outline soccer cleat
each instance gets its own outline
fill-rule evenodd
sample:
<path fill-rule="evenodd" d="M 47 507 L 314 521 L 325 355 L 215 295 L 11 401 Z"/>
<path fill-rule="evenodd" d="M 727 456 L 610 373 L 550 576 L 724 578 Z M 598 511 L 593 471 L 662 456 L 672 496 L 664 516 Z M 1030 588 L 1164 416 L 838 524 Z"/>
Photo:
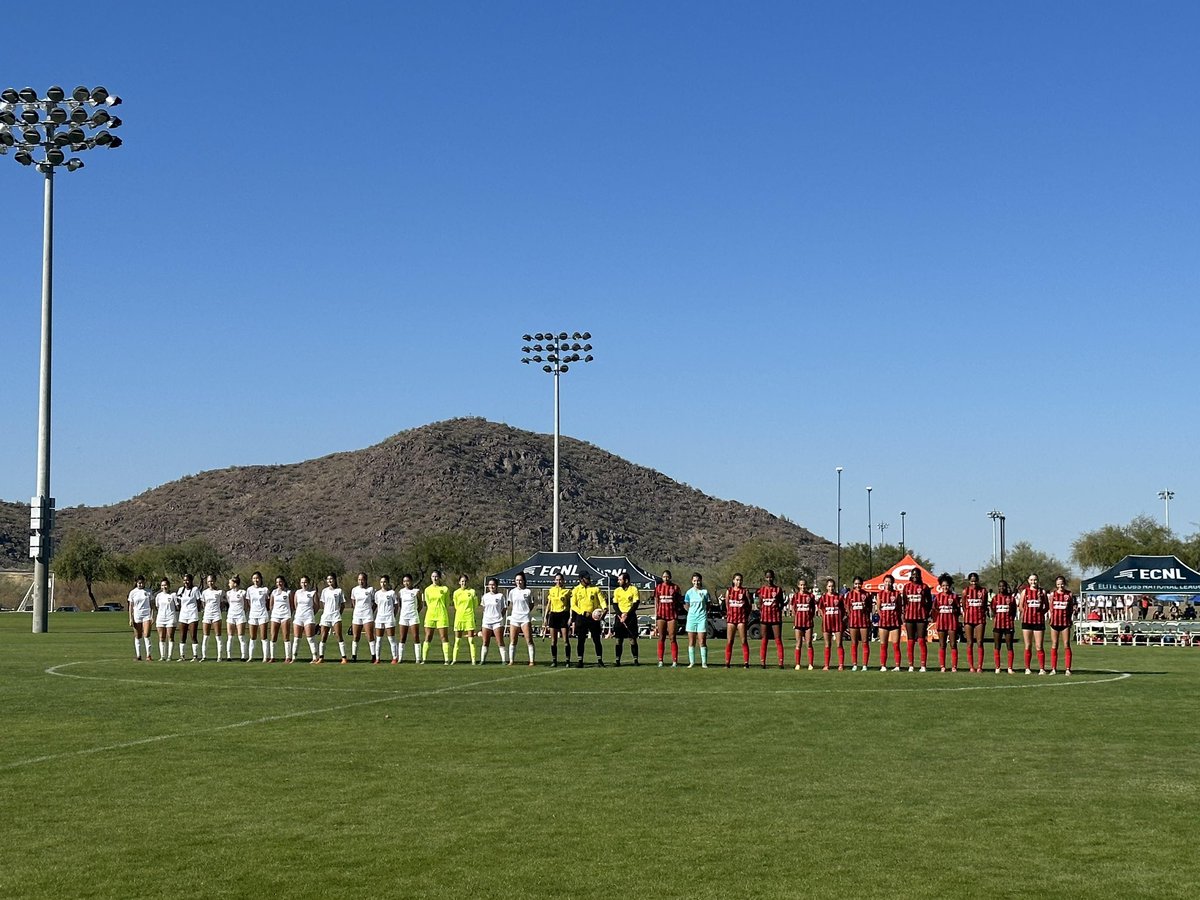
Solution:
<path fill-rule="evenodd" d="M 915 671 L 913 666 L 911 665 L 909 666 L 907 672 L 911 673 Z"/>
<path fill-rule="evenodd" d="M 939 673 L 944 673 L 948 670 L 943 666 L 939 668 Z"/>
<path fill-rule="evenodd" d="M 1070 676 L 1071 674 L 1071 670 L 1067 668 L 1064 672 L 1064 676 Z"/>
<path fill-rule="evenodd" d="M 854 664 L 851 669 L 851 671 L 858 671 L 858 665 Z"/>
<path fill-rule="evenodd" d="M 551 668 L 557 668 L 558 664 L 557 660 L 553 660 L 551 664 Z M 661 667 L 661 662 L 660 665 Z"/>
<path fill-rule="evenodd" d="M 596 666 L 600 668 L 604 668 L 607 666 L 606 665 L 602 659 L 597 659 Z"/>
<path fill-rule="evenodd" d="M 1043 676 L 1047 674 L 1045 669 L 1039 669 L 1038 674 L 1039 676 Z"/>
<path fill-rule="evenodd" d="M 350 662 L 346 657 L 342 657 L 340 663 L 342 665 L 346 665 Z"/>
<path fill-rule="evenodd" d="M 678 663 L 676 662 L 672 662 L 671 666 L 672 668 L 676 668 L 678 667 Z"/>
<path fill-rule="evenodd" d="M 880 666 L 879 669 L 880 672 L 887 672 L 888 668 L 885 666 Z"/>
<path fill-rule="evenodd" d="M 829 667 L 827 666 L 823 666 L 821 670 L 822 671 L 826 672 L 829 671 Z"/>
<path fill-rule="evenodd" d="M 620 667 L 622 663 L 620 659 L 618 659 L 614 662 L 615 667 Z"/>
<path fill-rule="evenodd" d="M 1000 668 L 996 668 L 995 670 L 995 674 L 999 674 L 1001 673 L 1001 669 Z"/>
<path fill-rule="evenodd" d="M 955 667 L 953 667 L 949 670 L 951 674 L 956 674 L 959 670 Z"/>
<path fill-rule="evenodd" d="M 837 668 L 837 671 L 844 671 L 844 667 L 843 665 L 839 665 Z"/>
<path fill-rule="evenodd" d="M 1015 674 L 1014 669 L 1010 667 L 1007 670 L 1007 674 Z"/>
<path fill-rule="evenodd" d="M 640 666 L 640 664 L 639 660 L 635 657 L 633 661 L 633 665 L 636 666 Z"/>
<path fill-rule="evenodd" d="M 693 663 L 689 663 L 687 667 L 689 669 L 691 669 L 695 667 L 695 664 Z"/>
<path fill-rule="evenodd" d="M 378 658 L 374 658 L 373 657 L 371 665 L 378 665 L 380 662 Z"/>
<path fill-rule="evenodd" d="M 795 664 L 795 670 L 800 672 L 801 668 L 800 664 Z M 726 668 L 728 668 L 728 664 L 727 663 Z"/>
<path fill-rule="evenodd" d="M 575 668 L 580 669 L 584 668 L 584 662 L 581 657 L 575 664 Z"/>
<path fill-rule="evenodd" d="M 749 663 L 744 663 L 743 668 L 747 670 L 750 668 L 750 667 Z"/>
<path fill-rule="evenodd" d="M 807 667 L 808 672 L 809 671 L 814 671 L 814 666 L 810 663 Z"/>
<path fill-rule="evenodd" d="M 707 663 L 706 663 L 702 663 L 701 667 L 704 669 L 710 668 L 709 667 Z"/>
<path fill-rule="evenodd" d="M 661 668 L 664 667 L 664 662 L 661 660 L 657 662 L 657 667 Z"/>
<path fill-rule="evenodd" d="M 767 669 L 767 665 L 765 663 L 761 663 L 760 665 L 761 669 L 765 670 Z"/>
<path fill-rule="evenodd" d="M 1051 669 L 1047 674 L 1051 676 L 1053 676 L 1057 674 L 1057 670 L 1055 669 Z"/>
<path fill-rule="evenodd" d="M 1027 667 L 1023 673 L 1027 676 L 1032 674 L 1031 670 Z"/>
<path fill-rule="evenodd" d="M 919 668 L 919 672 L 923 673 L 927 671 L 925 666 L 923 665 Z"/>
<path fill-rule="evenodd" d="M 397 658 L 393 657 L 390 662 L 391 665 L 396 665 L 400 662 Z"/>

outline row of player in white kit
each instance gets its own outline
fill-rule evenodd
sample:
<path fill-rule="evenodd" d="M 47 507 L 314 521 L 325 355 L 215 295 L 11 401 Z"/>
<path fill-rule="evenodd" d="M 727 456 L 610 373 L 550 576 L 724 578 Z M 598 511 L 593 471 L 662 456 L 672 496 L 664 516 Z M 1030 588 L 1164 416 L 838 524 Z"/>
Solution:
<path fill-rule="evenodd" d="M 283 637 L 285 662 L 294 662 L 302 631 L 308 642 L 314 664 L 324 661 L 324 646 L 331 630 L 336 636 L 343 663 L 356 660 L 361 633 L 367 632 L 373 662 L 379 662 L 381 638 L 388 637 L 393 664 L 402 661 L 405 645 L 411 635 L 418 664 L 429 649 L 429 632 L 436 629 L 442 642 L 444 657 L 448 639 L 444 606 L 442 617 L 426 615 L 426 639 L 422 647 L 418 630 L 425 593 L 413 587 L 411 576 L 403 576 L 401 589 L 392 589 L 388 576 L 381 576 L 378 590 L 369 586 L 363 572 L 352 592 L 352 655 L 348 661 L 341 622 L 346 600 L 334 575 L 328 575 L 321 596 L 320 641 L 317 637 L 316 592 L 303 576 L 298 589 L 290 591 L 283 577 L 277 577 L 274 591 L 265 587 L 261 573 L 254 572 L 251 587 L 242 590 L 239 576 L 230 577 L 226 592 L 216 587 L 214 576 L 206 576 L 204 591 L 194 586 L 192 575 L 185 575 L 183 585 L 174 593 L 165 577 L 152 597 L 140 575 L 128 597 L 129 620 L 134 632 L 135 658 L 151 660 L 150 637 L 152 610 L 159 635 L 159 660 L 171 660 L 178 631 L 179 661 L 184 661 L 190 637 L 193 661 L 207 660 L 209 634 L 215 637 L 216 659 L 221 661 L 222 611 L 226 611 L 225 659 L 232 659 L 234 636 L 239 638 L 241 661 L 253 661 L 255 640 L 261 644 L 263 662 L 275 661 L 275 643 Z M 470 621 L 463 621 L 456 610 L 453 662 L 458 658 L 459 637 L 467 639 L 474 665 L 475 603 L 483 609 L 483 623 L 479 662 L 485 661 L 491 638 L 496 638 L 502 662 L 512 663 L 511 654 L 518 636 L 526 637 L 530 666 L 533 662 L 530 593 L 522 584 L 502 595 L 490 581 L 489 590 L 479 599 L 471 589 Z M 503 635 L 506 615 L 510 633 L 507 655 Z M 432 588 L 440 588 L 440 573 L 434 572 Z"/>

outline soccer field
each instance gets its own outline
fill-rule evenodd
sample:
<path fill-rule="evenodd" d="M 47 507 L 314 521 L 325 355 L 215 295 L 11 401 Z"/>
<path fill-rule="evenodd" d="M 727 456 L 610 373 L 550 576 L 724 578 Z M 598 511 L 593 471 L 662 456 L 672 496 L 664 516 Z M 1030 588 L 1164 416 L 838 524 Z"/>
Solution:
<path fill-rule="evenodd" d="M 28 616 L 0 615 L 1 784 L 5 843 L 0 888 L 5 897 L 622 897 L 1195 897 L 1200 883 L 1190 845 L 1198 816 L 1197 679 L 1200 651 L 1168 648 L 1078 648 L 1072 679 L 959 674 L 632 668 L 602 670 L 479 666 L 134 663 L 124 615 L 54 615 L 51 635 L 30 636 Z"/>

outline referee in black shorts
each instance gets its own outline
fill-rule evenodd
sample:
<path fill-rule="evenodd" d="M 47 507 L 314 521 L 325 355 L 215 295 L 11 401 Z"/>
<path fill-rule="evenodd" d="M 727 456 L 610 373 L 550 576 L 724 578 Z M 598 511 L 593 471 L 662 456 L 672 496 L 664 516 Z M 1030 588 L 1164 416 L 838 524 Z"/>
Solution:
<path fill-rule="evenodd" d="M 604 667 L 601 633 L 601 619 L 607 605 L 599 588 L 592 586 L 588 574 L 579 574 L 579 584 L 571 591 L 571 609 L 577 641 L 577 653 L 576 668 L 584 667 L 584 649 L 587 638 L 590 634 L 595 648 L 598 667 Z M 598 611 L 601 617 L 595 616 Z"/>

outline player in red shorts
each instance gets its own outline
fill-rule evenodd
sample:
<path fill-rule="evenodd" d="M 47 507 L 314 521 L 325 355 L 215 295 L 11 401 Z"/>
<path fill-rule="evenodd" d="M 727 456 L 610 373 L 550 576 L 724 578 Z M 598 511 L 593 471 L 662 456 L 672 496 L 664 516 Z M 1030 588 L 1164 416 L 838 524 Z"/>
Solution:
<path fill-rule="evenodd" d="M 927 637 L 928 623 L 932 606 L 932 598 L 929 590 L 922 581 L 920 571 L 915 568 L 911 571 L 909 582 L 904 585 L 901 591 L 904 600 L 903 613 L 908 644 L 907 656 L 909 673 L 914 670 L 914 644 L 920 643 L 920 671 L 926 671 L 927 657 Z"/>
<path fill-rule="evenodd" d="M 1051 630 L 1051 662 L 1050 675 L 1057 675 L 1058 651 L 1061 642 L 1065 652 L 1065 675 L 1071 675 L 1072 652 L 1071 639 L 1073 620 L 1078 608 L 1077 600 L 1068 590 L 1065 576 L 1057 575 L 1055 581 L 1055 589 L 1047 598 L 1049 609 L 1049 622 Z"/>
<path fill-rule="evenodd" d="M 980 585 L 978 574 L 973 572 L 968 575 L 968 583 L 962 596 L 962 617 L 967 646 L 969 671 L 982 673 L 984 664 L 984 642 L 988 608 L 988 591 Z M 975 650 L 978 646 L 978 664 L 975 660 Z"/>
<path fill-rule="evenodd" d="M 1040 676 L 1045 674 L 1044 632 L 1045 626 L 1045 617 L 1048 606 L 1046 592 L 1038 585 L 1038 575 L 1033 573 L 1028 576 L 1027 583 L 1018 594 L 1018 607 L 1020 614 L 1024 649 L 1025 675 L 1031 675 L 1032 648 L 1036 647 L 1036 653 Z"/>
<path fill-rule="evenodd" d="M 838 670 L 844 670 L 843 632 L 845 625 L 844 606 L 842 598 L 836 592 L 836 582 L 831 578 L 826 580 L 825 591 L 818 601 L 818 611 L 822 620 L 823 638 L 825 646 L 823 671 L 829 671 L 831 659 L 831 650 L 835 640 L 837 647 Z M 861 578 L 855 577 L 855 585 L 861 585 Z"/>
<path fill-rule="evenodd" d="M 901 667 L 901 657 L 899 645 L 899 637 L 901 625 L 902 603 L 902 596 L 895 588 L 894 578 L 890 573 L 884 576 L 882 589 L 875 595 L 875 604 L 879 617 L 878 625 L 880 642 L 880 672 L 887 672 L 887 656 L 889 643 L 894 649 L 895 670 L 899 671 Z"/>
<path fill-rule="evenodd" d="M 725 649 L 725 667 L 730 668 L 735 637 L 741 641 L 744 668 L 749 668 L 750 650 L 747 639 L 746 628 L 748 613 L 752 603 L 751 592 L 743 586 L 743 574 L 735 573 L 732 586 L 726 591 L 725 600 L 727 628 L 727 641 Z"/>
<path fill-rule="evenodd" d="M 660 581 L 655 587 L 655 603 L 658 667 L 663 666 L 666 637 L 670 636 L 672 667 L 676 667 L 678 663 L 678 644 L 676 635 L 678 614 L 682 607 L 682 594 L 677 585 L 673 583 L 670 570 L 664 570 Z"/>
<path fill-rule="evenodd" d="M 785 598 L 781 588 L 775 584 L 775 574 L 773 570 L 767 570 L 764 577 L 765 583 L 757 591 L 757 602 L 762 630 L 762 640 L 760 648 L 760 666 L 766 669 L 767 647 L 769 640 L 773 637 L 776 644 L 779 668 L 783 668 L 784 653 L 782 639 L 782 617 Z"/>
<path fill-rule="evenodd" d="M 845 599 L 846 624 L 850 633 L 852 671 L 858 671 L 859 649 L 861 645 L 862 671 L 866 671 L 870 662 L 870 637 L 873 595 L 869 592 L 863 589 L 863 579 L 857 575 L 853 580 L 853 587 Z"/>
<path fill-rule="evenodd" d="M 1003 642 L 1007 647 L 1007 674 L 1013 674 L 1014 651 L 1014 633 L 1017 604 L 1007 581 L 1002 579 L 998 584 L 997 592 L 993 596 L 991 602 L 991 610 L 993 622 L 993 638 L 995 673 L 1000 675 L 1001 669 L 1000 647 Z"/>
<path fill-rule="evenodd" d="M 813 627 L 816 608 L 816 599 L 813 593 L 808 590 L 806 580 L 802 578 L 797 581 L 797 590 L 791 601 L 796 641 L 795 652 L 795 670 L 801 670 L 801 645 L 805 646 L 807 653 L 807 666 L 810 671 L 814 668 Z"/>
<path fill-rule="evenodd" d="M 961 612 L 960 598 L 953 591 L 953 578 L 947 573 L 943 573 L 938 580 L 938 587 L 933 597 L 933 609 L 936 627 L 940 636 L 939 647 L 939 671 L 946 672 L 947 646 L 951 651 L 951 672 L 957 672 L 958 658 L 957 642 L 959 621 Z"/>

